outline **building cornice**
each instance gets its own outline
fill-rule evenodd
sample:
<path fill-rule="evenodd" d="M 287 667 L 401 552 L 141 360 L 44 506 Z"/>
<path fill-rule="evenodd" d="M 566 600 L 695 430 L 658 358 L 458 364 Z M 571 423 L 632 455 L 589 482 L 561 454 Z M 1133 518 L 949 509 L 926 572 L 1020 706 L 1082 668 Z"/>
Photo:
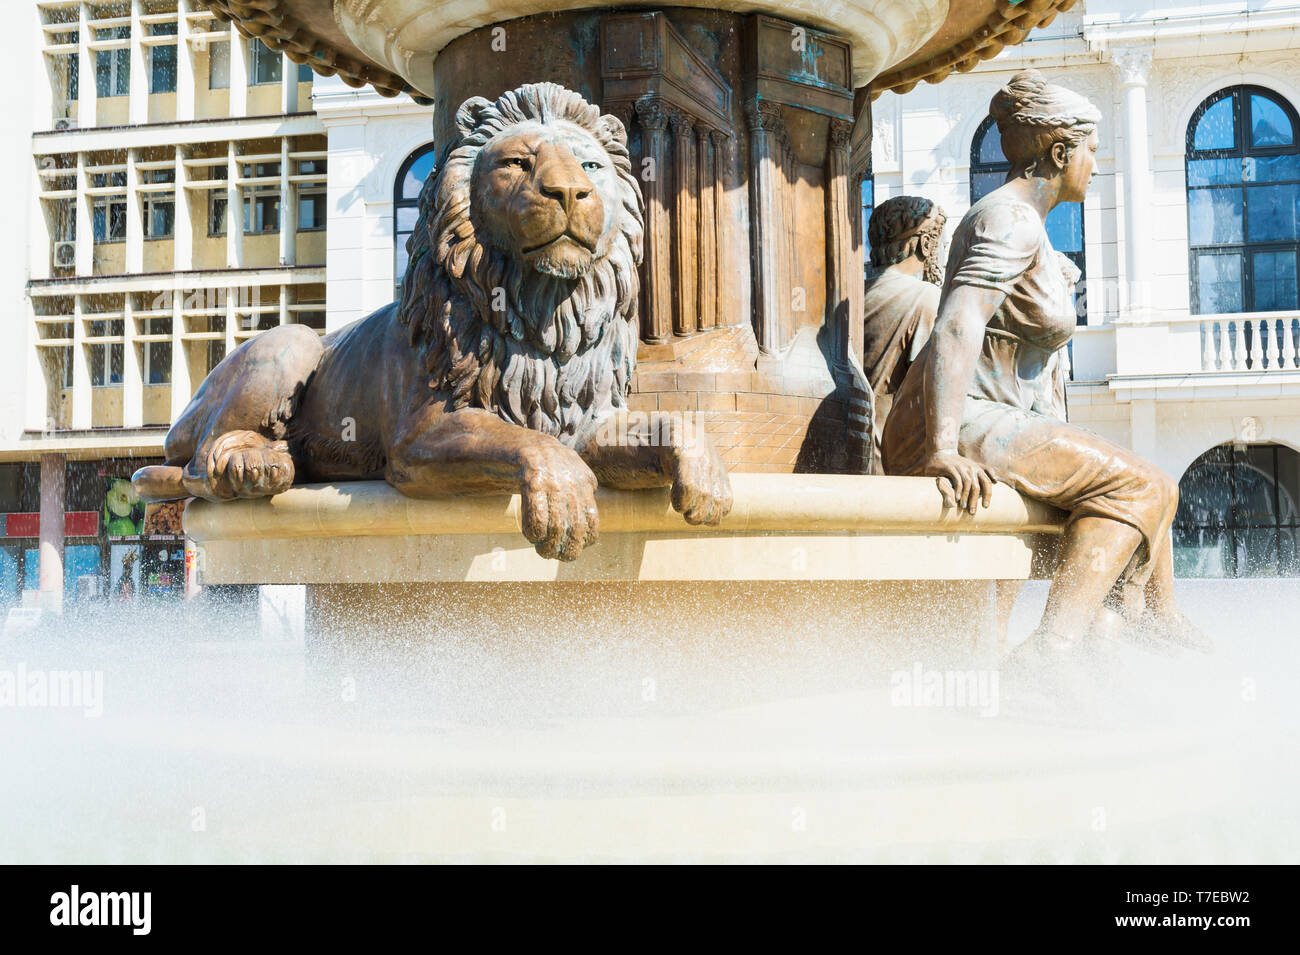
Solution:
<path fill-rule="evenodd" d="M 63 130 L 35 131 L 32 135 L 32 150 L 35 155 L 96 150 L 184 145 L 193 143 L 318 134 L 325 130 L 316 111 L 305 112 L 231 118 L 213 118 L 174 122 L 78 128 Z"/>
<path fill-rule="evenodd" d="M 76 276 L 28 280 L 27 293 L 33 296 L 56 296 L 110 292 L 180 291 L 203 287 L 226 287 L 243 284 L 316 284 L 325 282 L 326 265 L 311 265 L 247 267 L 92 276 Z"/>

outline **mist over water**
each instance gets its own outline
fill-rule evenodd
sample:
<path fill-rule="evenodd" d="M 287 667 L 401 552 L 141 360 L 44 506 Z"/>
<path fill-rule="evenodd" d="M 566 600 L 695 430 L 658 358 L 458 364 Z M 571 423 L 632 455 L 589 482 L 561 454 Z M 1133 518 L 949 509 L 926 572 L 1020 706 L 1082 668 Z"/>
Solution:
<path fill-rule="evenodd" d="M 900 644 L 872 622 L 871 610 L 806 631 L 784 619 L 774 633 L 762 608 L 738 606 L 746 639 L 714 635 L 704 605 L 681 599 L 674 619 L 629 620 L 626 629 L 587 625 L 576 611 L 566 639 L 540 638 L 533 608 L 504 606 L 491 633 L 466 631 L 452 607 L 414 607 L 408 637 L 328 646 L 292 640 L 293 621 L 206 594 L 198 602 L 74 616 L 0 644 L 0 674 L 101 673 L 100 716 L 87 705 L 0 705 L 0 860 L 11 862 L 610 860 L 784 860 L 1179 862 L 1295 862 L 1300 854 L 1294 806 L 1300 751 L 1297 673 L 1300 586 L 1285 580 L 1178 582 L 1183 609 L 1220 644 L 1214 656 L 1162 657 L 1135 649 L 1119 654 L 1106 685 L 1085 706 L 1046 706 L 966 653 L 935 640 Z M 1040 614 L 1046 585 L 1031 584 L 1016 605 L 1010 639 L 1023 640 Z"/>

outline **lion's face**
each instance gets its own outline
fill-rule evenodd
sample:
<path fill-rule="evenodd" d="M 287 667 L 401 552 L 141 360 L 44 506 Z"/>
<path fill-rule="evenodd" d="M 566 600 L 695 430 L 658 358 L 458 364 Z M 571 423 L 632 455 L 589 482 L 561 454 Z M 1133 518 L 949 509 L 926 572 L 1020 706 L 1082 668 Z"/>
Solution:
<path fill-rule="evenodd" d="M 498 252 L 518 259 L 537 272 L 568 279 L 583 277 L 606 254 L 618 230 L 623 198 L 618 175 L 604 146 L 586 130 L 565 120 L 546 124 L 530 120 L 510 127 L 488 141 L 479 152 L 473 169 L 471 215 L 477 230 Z"/>

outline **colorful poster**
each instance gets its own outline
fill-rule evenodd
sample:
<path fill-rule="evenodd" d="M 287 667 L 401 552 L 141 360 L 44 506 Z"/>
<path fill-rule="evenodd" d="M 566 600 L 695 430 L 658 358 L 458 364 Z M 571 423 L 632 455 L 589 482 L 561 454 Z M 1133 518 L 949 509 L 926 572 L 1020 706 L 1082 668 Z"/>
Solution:
<path fill-rule="evenodd" d="M 148 537 L 183 537 L 182 518 L 186 501 L 171 501 L 148 504 L 144 521 L 143 534 Z"/>
<path fill-rule="evenodd" d="M 103 513 L 103 519 L 106 535 L 111 538 L 135 537 L 140 535 L 143 531 L 146 509 L 144 502 L 140 500 L 128 478 L 106 478 L 106 492 Z"/>
<path fill-rule="evenodd" d="M 115 602 L 129 602 L 135 600 L 140 592 L 142 565 L 140 543 L 110 544 L 110 583 L 109 600 Z"/>

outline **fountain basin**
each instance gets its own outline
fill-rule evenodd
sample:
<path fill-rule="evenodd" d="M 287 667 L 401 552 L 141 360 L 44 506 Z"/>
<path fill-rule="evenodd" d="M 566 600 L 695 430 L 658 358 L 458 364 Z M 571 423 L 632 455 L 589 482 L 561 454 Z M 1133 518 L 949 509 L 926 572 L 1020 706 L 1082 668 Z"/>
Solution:
<path fill-rule="evenodd" d="M 848 475 L 733 474 L 734 508 L 719 527 L 690 526 L 671 508 L 668 491 L 599 491 L 601 541 L 571 564 L 540 558 L 522 535 L 518 495 L 412 500 L 379 481 L 296 487 L 274 498 L 217 504 L 193 500 L 186 509 L 185 530 L 198 543 L 201 584 L 306 584 L 309 635 L 388 639 L 428 624 L 469 633 L 499 630 L 503 606 L 531 609 L 535 634 L 565 638 L 576 614 L 603 633 L 688 631 L 705 619 L 714 634 L 761 643 L 754 635 L 823 630 L 829 640 L 866 631 L 912 638 L 940 633 L 947 639 L 980 643 L 998 633 L 994 583 L 1050 576 L 1064 515 L 1055 509 L 1024 498 L 1006 486 L 996 486 L 991 505 L 972 515 L 945 508 L 931 479 Z"/>

